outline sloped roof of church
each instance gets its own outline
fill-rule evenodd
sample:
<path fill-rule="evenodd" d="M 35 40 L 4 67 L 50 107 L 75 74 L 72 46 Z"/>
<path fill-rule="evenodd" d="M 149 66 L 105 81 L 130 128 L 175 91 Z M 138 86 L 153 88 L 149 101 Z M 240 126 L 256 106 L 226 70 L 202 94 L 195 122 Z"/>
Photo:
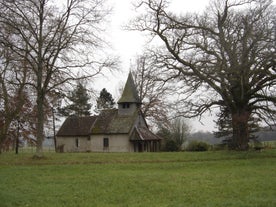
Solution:
<path fill-rule="evenodd" d="M 141 103 L 138 93 L 138 92 L 135 85 L 131 71 L 128 76 L 127 82 L 126 83 L 121 97 L 118 102 L 119 103 Z"/>
<path fill-rule="evenodd" d="M 57 134 L 57 136 L 87 136 L 91 134 L 91 130 L 97 118 L 97 116 L 82 117 L 72 116 L 66 119 L 59 130 Z"/>
<path fill-rule="evenodd" d="M 118 109 L 106 109 L 101 112 L 99 116 L 81 117 L 68 117 L 62 125 L 60 129 L 57 134 L 57 136 L 86 136 L 96 134 L 128 134 L 131 130 L 138 115 L 138 111 L 131 115 L 122 115 L 118 114 Z"/>
<path fill-rule="evenodd" d="M 121 115 L 118 113 L 118 109 L 112 109 L 108 110 L 103 110 L 100 114 L 95 124 L 92 129 L 91 133 L 94 134 L 126 134 L 130 132 L 137 117 L 138 113 L 136 113 L 132 115 Z"/>

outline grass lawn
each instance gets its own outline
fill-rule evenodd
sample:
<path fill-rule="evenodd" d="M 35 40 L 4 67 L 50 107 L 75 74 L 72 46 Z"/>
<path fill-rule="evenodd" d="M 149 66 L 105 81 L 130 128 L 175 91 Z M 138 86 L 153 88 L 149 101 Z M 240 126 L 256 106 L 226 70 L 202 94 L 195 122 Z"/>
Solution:
<path fill-rule="evenodd" d="M 267 150 L 260 152 L 230 152 L 224 151 L 208 152 L 154 153 L 73 153 L 65 154 L 46 153 L 46 158 L 41 160 L 32 160 L 32 154 L 26 153 L 17 155 L 6 153 L 0 155 L 0 207 L 13 206 L 64 206 L 68 207 L 103 206 L 170 206 L 174 207 L 181 206 L 209 206 L 258 207 L 276 206 L 276 150 Z"/>

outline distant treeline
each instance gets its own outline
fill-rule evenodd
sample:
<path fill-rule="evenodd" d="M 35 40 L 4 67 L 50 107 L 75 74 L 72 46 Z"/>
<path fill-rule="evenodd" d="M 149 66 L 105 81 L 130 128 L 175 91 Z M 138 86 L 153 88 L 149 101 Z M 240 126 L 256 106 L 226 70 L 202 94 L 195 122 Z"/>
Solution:
<path fill-rule="evenodd" d="M 194 133 L 193 134 L 192 132 L 188 138 L 188 141 L 196 140 L 205 142 L 209 144 L 218 144 L 222 143 L 223 138 L 216 138 L 212 132 L 204 131 L 199 131 Z M 257 140 L 262 142 L 265 141 L 276 141 L 276 127 L 271 128 L 273 129 L 268 128 L 264 128 L 258 132 L 254 134 L 258 137 Z"/>

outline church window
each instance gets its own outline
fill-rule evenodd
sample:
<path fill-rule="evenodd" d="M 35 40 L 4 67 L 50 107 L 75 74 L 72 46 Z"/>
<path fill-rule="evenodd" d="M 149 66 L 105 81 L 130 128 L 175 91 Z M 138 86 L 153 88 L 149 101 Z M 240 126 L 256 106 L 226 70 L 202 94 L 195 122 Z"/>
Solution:
<path fill-rule="evenodd" d="M 103 144 L 104 148 L 108 148 L 109 146 L 109 138 L 104 138 L 103 140 Z"/>
<path fill-rule="evenodd" d="M 79 146 L 79 139 L 77 137 L 75 140 L 75 144 L 78 149 Z"/>

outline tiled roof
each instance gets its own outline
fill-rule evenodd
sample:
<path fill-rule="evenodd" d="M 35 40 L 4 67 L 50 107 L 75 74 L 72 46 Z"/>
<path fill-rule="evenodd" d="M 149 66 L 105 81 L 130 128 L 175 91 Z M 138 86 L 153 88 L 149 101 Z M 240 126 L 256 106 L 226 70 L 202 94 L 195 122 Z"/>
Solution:
<path fill-rule="evenodd" d="M 108 109 L 101 112 L 99 116 L 83 117 L 68 117 L 63 124 L 57 134 L 57 136 L 86 136 L 92 134 L 128 134 L 132 128 L 136 119 L 138 115 L 138 111 L 132 115 L 118 115 L 118 109 Z"/>
<path fill-rule="evenodd" d="M 111 109 L 109 110 L 103 110 L 100 114 L 92 130 L 92 134 L 125 134 L 129 133 L 134 123 L 134 122 L 138 115 L 138 112 L 133 115 L 122 115 L 118 114 L 118 109 Z"/>
<path fill-rule="evenodd" d="M 73 117 L 68 117 L 62 125 L 57 134 L 57 136 L 86 136 L 90 134 L 91 133 L 91 129 L 93 126 L 97 118 L 97 116 L 81 117 L 71 116 Z"/>

